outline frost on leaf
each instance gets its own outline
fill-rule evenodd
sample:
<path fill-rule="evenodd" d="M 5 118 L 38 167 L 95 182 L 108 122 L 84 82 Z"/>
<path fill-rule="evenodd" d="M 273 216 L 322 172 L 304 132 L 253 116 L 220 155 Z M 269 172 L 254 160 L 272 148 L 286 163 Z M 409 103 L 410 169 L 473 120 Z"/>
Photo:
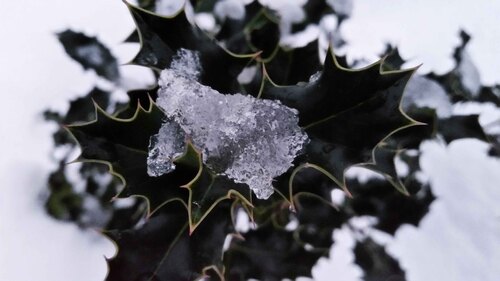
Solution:
<path fill-rule="evenodd" d="M 169 121 L 165 123 L 158 134 L 152 137 L 148 161 L 148 171 L 151 176 L 158 176 L 173 170 L 173 158 L 184 151 L 179 143 L 184 137 L 183 132 L 202 153 L 204 163 L 215 173 L 226 176 L 239 183 L 246 183 L 259 199 L 266 199 L 273 193 L 272 180 L 287 171 L 292 165 L 294 159 L 308 140 L 307 136 L 298 125 L 298 111 L 283 105 L 278 101 L 265 100 L 239 94 L 225 95 L 209 87 L 199 83 L 198 79 L 202 71 L 197 53 L 181 49 L 172 62 L 170 67 L 162 72 L 159 82 L 160 88 L 157 101 L 158 106 L 163 109 Z M 176 130 L 175 125 L 179 126 Z"/>

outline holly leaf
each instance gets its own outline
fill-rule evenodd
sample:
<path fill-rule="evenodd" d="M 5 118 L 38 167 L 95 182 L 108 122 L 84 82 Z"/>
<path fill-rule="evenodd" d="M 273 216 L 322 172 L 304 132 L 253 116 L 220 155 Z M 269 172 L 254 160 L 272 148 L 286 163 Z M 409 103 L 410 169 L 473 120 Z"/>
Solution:
<path fill-rule="evenodd" d="M 406 280 L 404 271 L 401 268 L 397 260 L 395 259 L 387 253 L 384 247 L 376 243 L 372 239 L 368 238 L 362 241 L 358 241 L 354 249 L 355 261 L 364 271 L 364 276 L 363 280 L 370 281 L 388 280 L 401 281 Z"/>
<path fill-rule="evenodd" d="M 210 13 L 214 11 L 215 5 L 219 0 L 189 0 L 194 9 L 196 13 L 205 12 Z"/>
<path fill-rule="evenodd" d="M 486 142 L 490 142 L 478 120 L 479 116 L 474 114 L 472 115 L 458 115 L 445 118 L 438 118 L 434 109 L 428 108 L 412 108 L 408 113 L 411 117 L 424 122 L 428 126 L 416 126 L 403 130 L 397 132 L 385 141 L 389 146 L 395 149 L 408 148 L 412 148 L 417 149 L 423 140 L 433 138 L 439 135 L 448 143 L 458 139 L 469 138 L 475 138 Z"/>
<path fill-rule="evenodd" d="M 110 93 L 95 87 L 85 96 L 72 100 L 69 105 L 69 108 L 65 115 L 63 116 L 56 112 L 48 110 L 43 113 L 46 120 L 54 121 L 58 123 L 58 125 L 89 121 L 95 118 L 94 102 L 98 104 L 103 108 L 107 108 L 109 104 Z M 70 143 L 73 141 L 68 135 L 66 131 L 62 128 L 60 128 L 53 134 L 53 138 L 56 145 L 62 145 Z"/>
<path fill-rule="evenodd" d="M 434 109 L 415 109 L 410 112 L 411 116 L 418 115 L 417 119 L 427 122 L 427 126 L 414 126 L 396 133 L 388 138 L 388 140 L 378 145 L 373 151 L 373 156 L 374 162 L 362 166 L 381 174 L 393 186 L 399 191 L 406 195 L 410 195 L 405 185 L 398 176 L 395 163 L 395 158 L 404 150 L 401 148 L 418 148 L 422 141 L 433 138 L 439 135 L 448 143 L 458 139 L 467 138 L 475 138 L 489 143 L 489 140 L 478 121 L 478 115 L 455 116 L 438 119 Z M 418 112 L 420 114 L 412 114 Z"/>
<path fill-rule="evenodd" d="M 274 52 L 279 42 L 279 37 L 278 19 L 257 0 L 245 5 L 245 16 L 241 19 L 233 19 L 229 17 L 225 18 L 221 25 L 220 31 L 217 33 L 216 38 L 225 44 L 228 50 L 237 53 L 243 53 L 263 51 L 259 56 L 268 58 Z"/>
<path fill-rule="evenodd" d="M 399 70 L 405 62 L 403 58 L 401 56 L 398 48 L 393 46 L 389 44 L 387 44 L 384 52 L 382 56 L 385 57 L 383 66 L 384 70 L 388 71 L 395 70 Z"/>
<path fill-rule="evenodd" d="M 392 135 L 385 141 L 391 148 L 396 149 L 419 149 L 420 144 L 423 140 L 432 138 L 436 136 L 438 123 L 439 119 L 434 109 L 428 108 L 415 108 L 417 107 L 409 109 L 408 113 L 411 117 L 424 123 L 428 125 L 424 126 L 415 126 L 399 131 Z"/>
<path fill-rule="evenodd" d="M 447 143 L 457 139 L 468 138 L 476 138 L 484 141 L 488 141 L 488 138 L 479 123 L 479 115 L 466 115 L 462 116 L 452 116 L 448 118 L 440 119 L 438 122 L 438 131 L 444 138 Z"/>
<path fill-rule="evenodd" d="M 411 224 L 417 227 L 423 217 L 428 213 L 430 205 L 435 198 L 432 193 L 429 186 L 425 186 L 413 179 L 405 183 L 413 196 L 406 196 L 395 190 L 385 180 L 373 179 L 365 183 L 361 183 L 356 180 L 350 180 L 349 184 L 353 194 L 353 198 L 345 201 L 345 209 L 349 210 L 355 216 L 371 216 L 377 218 L 376 228 L 393 235 L 400 226 L 404 224 Z"/>
<path fill-rule="evenodd" d="M 137 3 L 139 6 L 139 7 L 152 11 L 155 9 L 156 5 L 156 1 L 154 0 L 138 0 Z"/>
<path fill-rule="evenodd" d="M 166 205 L 156 213 L 141 227 L 123 231 L 113 231 L 105 233 L 115 242 L 118 248 L 118 252 L 116 256 L 108 261 L 109 272 L 106 281 L 140 280 L 170 280 L 174 281 L 199 280 L 210 275 L 222 281 L 222 260 L 223 246 L 226 236 L 233 230 L 228 206 L 218 208 L 207 217 L 206 223 L 201 225 L 194 234 L 189 232 L 188 221 L 186 207 L 182 201 L 174 200 Z"/>
<path fill-rule="evenodd" d="M 262 7 L 260 11 L 245 27 L 244 31 L 248 43 L 254 52 L 260 52 L 259 56 L 263 59 L 271 59 L 279 47 L 280 33 L 279 24 L 278 26 L 279 20 L 270 11 Z"/>
<path fill-rule="evenodd" d="M 459 36 L 461 39 L 461 44 L 456 47 L 453 55 L 456 65 L 450 72 L 441 75 L 433 73 L 429 74 L 429 78 L 433 79 L 440 83 L 454 102 L 466 100 L 470 100 L 474 101 L 483 99 L 480 95 L 481 89 L 479 73 L 478 69 L 474 64 L 468 52 L 467 47 L 470 40 L 471 36 L 461 29 Z"/>
<path fill-rule="evenodd" d="M 237 200 L 248 207 L 252 206 L 250 198 L 246 198 L 243 194 L 249 194 L 247 185 L 234 183 L 233 181 L 221 175 L 216 175 L 205 166 L 203 165 L 201 153 L 189 142 L 186 154 L 191 155 L 190 158 L 184 157 L 176 161 L 176 163 L 190 165 L 194 162 L 197 162 L 198 172 L 195 178 L 188 183 L 182 186 L 189 191 L 188 204 L 189 232 L 192 233 L 216 206 L 225 200 L 232 199 Z"/>
<path fill-rule="evenodd" d="M 187 201 L 187 192 L 180 187 L 194 178 L 199 168 L 197 161 L 187 161 L 193 157 L 188 151 L 178 159 L 179 163 L 174 171 L 159 177 L 150 177 L 147 173 L 147 161 L 149 140 L 151 136 L 157 133 L 161 125 L 164 114 L 151 100 L 149 109 L 145 109 L 139 105 L 134 116 L 128 119 L 121 119 L 109 115 L 96 104 L 96 120 L 88 123 L 68 126 L 68 129 L 80 145 L 82 152 L 77 161 L 101 163 L 107 165 L 111 173 L 119 178 L 124 185 L 123 190 L 116 197 L 138 196 L 147 199 L 149 214 L 158 208 L 164 203 L 174 198 L 182 198 Z"/>
<path fill-rule="evenodd" d="M 81 65 L 85 70 L 90 69 L 94 70 L 96 74 L 111 81 L 117 81 L 120 77 L 117 59 L 111 54 L 110 50 L 95 37 L 90 37 L 82 33 L 73 31 L 68 29 L 57 34 L 59 40 L 62 44 L 67 54 Z"/>
<path fill-rule="evenodd" d="M 332 202 L 330 194 L 335 185 L 336 184 L 341 187 L 346 194 L 350 197 L 352 196 L 349 190 L 337 183 L 338 180 L 331 175 L 328 171 L 317 165 L 309 163 L 303 163 L 295 168 L 291 173 L 277 179 L 277 190 L 283 190 L 283 186 L 286 185 L 287 187 L 288 198 L 284 199 L 290 204 L 289 207 L 292 212 L 296 212 L 296 202 L 302 197 L 313 197 L 329 205 L 333 208 L 338 209 Z"/>
<path fill-rule="evenodd" d="M 298 32 L 303 30 L 310 24 L 318 24 L 325 15 L 333 14 L 333 10 L 327 3 L 327 1 L 323 0 L 310 0 L 305 2 L 304 6 L 302 8 L 305 14 L 305 18 L 302 22 L 298 23 L 294 23 L 292 26 L 292 32 Z"/>
<path fill-rule="evenodd" d="M 494 85 L 496 86 L 487 87 L 483 86 L 480 91 L 478 96 L 476 100 L 479 102 L 490 102 L 494 104 L 498 107 L 500 107 L 500 85 Z"/>
<path fill-rule="evenodd" d="M 257 72 L 251 82 L 242 86 L 245 88 L 246 92 L 255 96 L 261 96 L 265 86 L 269 87 L 270 77 L 272 77 L 272 83 L 280 85 L 293 85 L 309 81 L 310 77 L 321 69 L 321 62 L 319 61 L 318 50 L 318 40 L 315 40 L 303 47 L 290 49 L 279 47 L 272 57 L 265 60 L 262 60 L 260 66 L 262 70 Z M 283 71 L 284 67 L 288 71 Z"/>
<path fill-rule="evenodd" d="M 295 239 L 293 231 L 288 231 L 269 222 L 255 230 L 251 230 L 243 235 L 245 240 L 239 240 L 233 239 L 231 245 L 224 255 L 224 263 L 226 266 L 226 280 L 247 280 L 251 278 L 260 280 L 273 281 L 279 281 L 286 278 L 293 280 L 300 276 L 311 277 L 311 268 L 324 253 L 312 252 L 307 251 L 302 244 Z"/>
<path fill-rule="evenodd" d="M 394 187 L 400 192 L 405 195 L 409 196 L 410 195 L 404 183 L 400 179 L 396 168 L 395 159 L 403 150 L 393 149 L 386 144 L 382 143 L 376 147 L 373 151 L 372 157 L 374 162 L 361 166 L 376 172 L 380 174 Z"/>
<path fill-rule="evenodd" d="M 376 164 L 372 154 L 373 149 L 394 132 L 420 123 L 413 120 L 400 110 L 401 99 L 405 86 L 415 69 L 388 72 L 382 71 L 383 60 L 360 70 L 351 70 L 340 66 L 330 48 L 325 61 L 324 68 L 318 78 L 307 83 L 291 86 L 278 86 L 268 77 L 262 93 L 263 98 L 277 99 L 287 106 L 299 109 L 299 123 L 309 135 L 311 141 L 307 147 L 308 162 L 323 169 L 326 175 L 342 188 L 347 191 L 344 173 L 350 166 L 364 164 Z M 301 168 L 312 167 L 306 165 Z"/>
<path fill-rule="evenodd" d="M 131 13 L 135 21 L 141 42 L 141 47 L 138 53 L 131 63 L 148 67 L 159 70 L 164 69 L 169 66 L 172 59 L 178 50 L 182 48 L 197 51 L 199 52 L 201 65 L 203 70 L 200 78 L 200 82 L 205 85 L 209 86 L 223 93 L 233 93 L 238 91 L 239 87 L 237 81 L 237 77 L 242 70 L 250 61 L 256 55 L 236 55 L 229 52 L 220 46 L 214 39 L 210 38 L 196 26 L 191 24 L 188 20 L 184 8 L 172 17 L 158 15 L 144 9 L 137 7 L 125 2 Z"/>
<path fill-rule="evenodd" d="M 59 163 L 58 169 L 50 174 L 48 180 L 47 184 L 50 191 L 50 194 L 45 203 L 45 208 L 49 215 L 57 219 L 66 220 L 77 220 L 82 212 L 83 199 L 73 190 L 72 185 L 68 180 L 64 172 L 65 171 L 65 167 L 64 163 Z"/>
<path fill-rule="evenodd" d="M 149 108 L 152 101 L 156 101 L 157 97 L 157 92 L 159 88 L 157 85 L 156 87 L 149 89 L 132 90 L 127 92 L 127 96 L 129 97 L 129 101 L 125 104 L 122 104 L 120 109 L 116 115 L 116 117 L 120 118 L 125 119 L 132 117 L 136 112 L 138 107 L 140 106 L 144 108 Z"/>
<path fill-rule="evenodd" d="M 314 40 L 305 46 L 297 48 L 289 49 L 280 48 L 275 56 L 270 61 L 265 64 L 265 68 L 268 76 L 272 78 L 275 83 L 282 85 L 293 85 L 302 82 L 307 82 L 311 76 L 321 69 L 321 63 L 318 54 L 318 40 Z M 283 71 L 284 67 L 288 71 Z"/>
<path fill-rule="evenodd" d="M 298 228 L 295 230 L 297 239 L 304 245 L 308 245 L 313 250 L 327 255 L 333 242 L 333 230 L 340 228 L 348 219 L 348 215 L 342 210 L 336 209 L 331 206 L 332 205 L 326 204 L 316 197 L 301 196 L 297 198 L 295 203 L 297 210 L 296 214 L 298 222 Z"/>

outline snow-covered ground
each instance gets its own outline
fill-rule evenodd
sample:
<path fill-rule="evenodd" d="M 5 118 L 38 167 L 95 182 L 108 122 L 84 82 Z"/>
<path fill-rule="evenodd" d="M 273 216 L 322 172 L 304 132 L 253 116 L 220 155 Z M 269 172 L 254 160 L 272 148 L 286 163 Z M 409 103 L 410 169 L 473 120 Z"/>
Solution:
<path fill-rule="evenodd" d="M 55 168 L 49 157 L 52 145 L 51 132 L 54 128 L 45 123 L 41 114 L 46 107 L 65 109 L 68 99 L 84 94 L 91 89 L 96 78 L 92 73 L 83 73 L 80 66 L 68 59 L 54 33 L 70 27 L 97 35 L 110 45 L 117 45 L 133 27 L 125 6 L 119 1 L 112 0 L 100 1 L 69 1 L 61 0 L 39 1 L 2 1 L 0 5 L 0 38 L 2 38 L 0 50 L 0 91 L 3 103 L 0 117 L 0 281 L 7 281 L 64 281 L 72 280 L 76 281 L 103 280 L 107 269 L 103 255 L 112 256 L 115 251 L 113 244 L 102 236 L 91 230 L 83 232 L 74 225 L 61 223 L 50 218 L 45 214 L 40 196 L 49 171 Z"/>
<path fill-rule="evenodd" d="M 45 215 L 40 197 L 48 171 L 54 167 L 49 157 L 51 146 L 51 128 L 42 120 L 41 112 L 48 107 L 63 108 L 69 99 L 88 92 L 98 78 L 92 73 L 83 73 L 80 67 L 65 55 L 54 34 L 68 27 L 95 35 L 105 42 L 122 61 L 134 51 L 118 44 L 134 27 L 126 8 L 119 0 L 96 0 L 78 1 L 56 0 L 38 1 L 34 0 L 2 1 L 0 5 L 0 38 L 3 38 L 0 49 L 0 94 L 4 103 L 0 115 L 0 281 L 65 280 L 77 281 L 102 280 L 107 272 L 103 256 L 112 256 L 115 251 L 113 244 L 93 231 L 81 231 L 74 225 L 57 222 Z M 388 243 L 389 252 L 398 257 L 410 281 L 445 280 L 499 280 L 500 269 L 500 204 L 495 204 L 500 196 L 500 161 L 485 156 L 485 144 L 472 140 L 456 141 L 447 147 L 437 141 L 427 142 L 423 145 L 422 167 L 431 182 L 434 192 L 438 197 L 419 228 L 404 225 Z M 353 17 L 343 25 L 342 32 L 348 42 L 348 56 L 373 58 L 382 51 L 384 42 L 389 41 L 398 45 L 403 56 L 413 64 L 425 63 L 420 71 L 434 70 L 443 73 L 453 66 L 450 55 L 458 41 L 458 29 L 463 28 L 474 36 L 468 48 L 472 59 L 478 66 L 482 81 L 487 84 L 500 83 L 500 6 L 500 2 L 488 0 L 469 1 L 461 0 L 433 1 L 429 0 L 379 1 L 359 0 L 354 3 Z M 335 232 L 338 242 L 332 249 L 330 259 L 321 259 L 313 272 L 316 280 L 359 280 L 362 274 L 352 263 L 353 256 L 349 251 L 353 244 L 346 229 Z M 122 69 L 126 77 L 138 77 L 140 71 L 128 65 Z M 476 105 L 461 105 L 454 109 L 460 111 L 477 111 Z M 478 109 L 495 115 L 494 109 Z"/>

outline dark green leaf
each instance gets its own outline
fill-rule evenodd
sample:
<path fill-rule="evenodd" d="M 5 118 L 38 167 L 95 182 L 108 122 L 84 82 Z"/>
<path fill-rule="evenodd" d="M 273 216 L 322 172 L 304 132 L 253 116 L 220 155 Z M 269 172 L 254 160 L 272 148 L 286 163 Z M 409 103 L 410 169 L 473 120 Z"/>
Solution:
<path fill-rule="evenodd" d="M 330 205 L 326 204 L 317 198 L 315 197 L 300 196 L 296 201 L 296 206 L 297 210 L 296 214 L 299 225 L 297 231 L 298 238 L 304 245 L 307 244 L 311 246 L 315 250 L 327 254 L 333 242 L 332 237 L 334 230 L 341 227 L 348 219 L 347 214 L 341 210 L 337 210 Z"/>
<path fill-rule="evenodd" d="M 117 81 L 120 76 L 116 59 L 111 53 L 107 47 L 105 46 L 94 37 L 89 37 L 82 33 L 71 31 L 73 30 L 67 30 L 57 34 L 59 40 L 63 45 L 67 54 L 76 61 L 81 64 L 84 69 L 92 69 L 99 75 L 111 81 Z"/>
<path fill-rule="evenodd" d="M 381 141 L 396 131 L 417 124 L 400 111 L 400 102 L 406 83 L 413 73 L 414 69 L 395 72 L 381 72 L 382 60 L 361 70 L 349 70 L 340 66 L 331 50 L 328 51 L 324 68 L 317 80 L 307 83 L 294 86 L 274 86 L 270 83 L 264 88 L 263 97 L 280 100 L 286 105 L 299 110 L 300 123 L 305 129 L 311 140 L 307 148 L 308 161 L 326 169 L 335 180 L 337 184 L 345 189 L 344 176 L 345 170 L 351 166 L 356 164 L 373 162 L 371 152 Z"/>
<path fill-rule="evenodd" d="M 251 206 L 250 198 L 246 198 L 244 194 L 248 195 L 249 187 L 243 184 L 238 184 L 221 175 L 216 175 L 203 165 L 201 155 L 192 145 L 188 145 L 188 154 L 195 156 L 199 166 L 198 174 L 196 176 L 192 181 L 183 186 L 183 187 L 188 189 L 189 193 L 188 205 L 189 223 L 189 231 L 193 232 L 198 226 L 213 209 L 224 200 L 236 198 L 248 206 Z M 181 159 L 177 162 L 179 163 L 185 159 Z"/>
<path fill-rule="evenodd" d="M 318 41 L 316 40 L 300 48 L 295 48 L 288 50 L 280 48 L 277 54 L 272 59 L 272 60 L 265 65 L 267 73 L 272 79 L 274 82 L 280 85 L 293 85 L 302 82 L 307 82 L 311 76 L 321 69 L 321 63 L 318 54 Z M 286 72 L 282 70 L 286 68 Z"/>
<path fill-rule="evenodd" d="M 258 60 L 271 60 L 274 56 L 279 48 L 280 33 L 279 26 L 279 20 L 275 13 L 263 6 L 257 1 L 253 1 L 245 6 L 245 16 L 241 19 L 236 19 L 226 18 L 221 24 L 221 28 L 216 37 L 219 40 L 224 43 L 227 49 L 234 53 L 248 53 L 253 52 L 258 53 Z M 249 93 L 257 95 L 261 82 L 262 76 L 258 76 L 256 82 L 256 90 Z"/>
<path fill-rule="evenodd" d="M 386 49 L 384 52 L 383 56 L 385 56 L 383 67 L 385 71 L 397 70 L 401 69 L 402 66 L 405 62 L 401 56 L 397 47 L 394 47 L 388 44 L 387 46 L 386 44 Z"/>
<path fill-rule="evenodd" d="M 298 32 L 303 30 L 310 24 L 318 24 L 324 16 L 329 14 L 333 14 L 333 11 L 330 6 L 326 2 L 328 1 L 322 0 L 308 0 L 303 7 L 305 15 L 305 20 L 300 23 L 296 23 L 292 25 L 292 32 Z"/>
<path fill-rule="evenodd" d="M 292 279 L 301 276 L 311 276 L 311 268 L 324 253 L 312 252 L 307 251 L 301 243 L 297 242 L 294 236 L 294 232 L 287 231 L 279 227 L 275 227 L 271 222 L 261 226 L 257 229 L 244 234 L 244 240 L 239 240 L 233 239 L 232 243 L 228 251 L 224 255 L 224 262 L 226 266 L 226 279 L 232 281 L 247 280 L 251 278 L 269 281 L 280 281 L 285 278 Z"/>
<path fill-rule="evenodd" d="M 90 123 L 68 127 L 78 142 L 82 150 L 80 160 L 100 163 L 108 165 L 111 173 L 120 178 L 125 186 L 118 196 L 125 197 L 136 195 L 148 198 L 149 211 L 153 211 L 167 201 L 174 198 L 182 198 L 187 199 L 187 192 L 179 187 L 193 179 L 198 169 L 197 163 L 179 163 L 174 172 L 158 177 L 150 177 L 147 173 L 147 161 L 149 138 L 158 132 L 162 122 L 163 114 L 152 101 L 149 109 L 138 108 L 133 118 L 127 119 L 119 119 L 108 115 L 97 106 L 97 119 Z M 190 157 L 187 153 L 184 157 Z"/>
<path fill-rule="evenodd" d="M 205 275 L 213 275 L 222 271 L 222 251 L 225 238 L 232 230 L 232 225 L 227 206 L 218 208 L 207 217 L 206 222 L 190 235 L 186 210 L 186 206 L 177 200 L 166 205 L 156 213 L 140 228 L 123 231 L 114 231 L 106 233 L 109 237 L 115 241 L 118 247 L 118 254 L 112 259 L 108 261 L 109 271 L 106 281 L 152 280 L 185 281 L 197 280 Z"/>
<path fill-rule="evenodd" d="M 160 70 L 164 69 L 170 65 L 172 58 L 180 48 L 198 51 L 200 55 L 200 59 L 202 66 L 201 83 L 211 87 L 223 93 L 233 93 L 238 91 L 239 87 L 236 79 L 240 72 L 249 62 L 253 57 L 253 55 L 243 55 L 239 56 L 231 54 L 221 47 L 214 40 L 210 38 L 197 27 L 191 24 L 188 20 L 184 10 L 171 17 L 161 16 L 127 3 L 126 3 L 135 21 L 141 40 L 141 49 L 132 62 L 136 64 L 154 68 Z"/>
<path fill-rule="evenodd" d="M 373 151 L 373 156 L 374 162 L 363 166 L 365 167 L 379 173 L 394 187 L 400 192 L 406 195 L 410 195 L 409 194 L 403 182 L 400 180 L 396 169 L 395 158 L 401 151 L 389 147 L 384 143 L 376 147 Z"/>
<path fill-rule="evenodd" d="M 158 86 L 151 89 L 135 90 L 128 91 L 127 94 L 129 98 L 129 102 L 122 105 L 122 109 L 118 111 L 117 117 L 120 118 L 125 119 L 133 117 L 139 106 L 143 108 L 149 108 L 151 101 L 156 101 L 157 97 L 157 92 L 159 88 Z"/>
<path fill-rule="evenodd" d="M 394 258 L 387 253 L 383 246 L 379 245 L 369 238 L 368 238 L 363 241 L 357 243 L 354 250 L 356 263 L 364 270 L 364 276 L 363 280 L 370 281 L 406 281 L 405 275 L 398 263 Z"/>
<path fill-rule="evenodd" d="M 438 120 L 438 131 L 444 138 L 448 143 L 454 140 L 464 138 L 475 138 L 486 141 L 487 138 L 478 120 L 479 116 L 477 115 L 465 115 L 463 116 L 454 116 L 444 119 Z"/>
<path fill-rule="evenodd" d="M 57 122 L 58 125 L 67 124 L 78 122 L 86 122 L 95 119 L 94 102 L 103 108 L 107 108 L 109 105 L 110 93 L 95 87 L 86 96 L 71 101 L 67 113 L 63 116 L 56 112 L 50 111 L 45 111 L 44 114 L 45 119 Z M 68 135 L 66 131 L 62 128 L 61 128 L 55 132 L 53 136 L 55 144 L 60 145 L 71 143 L 73 141 Z"/>
<path fill-rule="evenodd" d="M 50 191 L 50 194 L 45 204 L 45 208 L 50 215 L 58 219 L 67 220 L 78 220 L 79 217 L 82 211 L 82 204 L 83 198 L 73 190 L 72 186 L 65 175 L 64 171 L 65 163 L 60 163 L 58 169 L 49 175 L 48 183 L 48 187 Z"/>
<path fill-rule="evenodd" d="M 417 226 L 423 217 L 428 213 L 430 204 L 434 201 L 434 197 L 428 186 L 424 186 L 413 179 L 406 182 L 407 187 L 412 195 L 406 196 L 395 190 L 386 181 L 373 179 L 363 184 L 353 180 L 348 183 L 353 194 L 353 198 L 345 201 L 347 212 L 352 212 L 351 216 L 371 216 L 377 218 L 376 228 L 377 228 L 394 236 L 396 230 L 403 224 L 411 224 Z"/>
<path fill-rule="evenodd" d="M 498 107 L 500 107 L 500 85 L 494 85 L 496 86 L 488 87 L 482 87 L 478 96 L 476 100 L 479 102 L 490 102 L 494 104 Z"/>
<path fill-rule="evenodd" d="M 439 119 L 435 113 L 435 110 L 428 108 L 414 108 L 409 111 L 409 115 L 413 118 L 426 123 L 426 126 L 415 126 L 398 132 L 391 136 L 387 141 L 392 148 L 418 148 L 422 141 L 436 137 L 438 134 L 443 137 L 448 144 L 454 140 L 465 138 L 476 138 L 488 142 L 489 140 L 478 121 L 478 115 L 462 115 Z"/>
<path fill-rule="evenodd" d="M 94 103 L 98 105 L 102 108 L 107 108 L 110 103 L 110 97 L 111 93 L 100 89 L 96 87 L 84 97 L 76 99 L 70 102 L 69 110 L 66 115 L 62 121 L 63 124 L 69 124 L 77 122 L 86 122 L 95 119 Z"/>
<path fill-rule="evenodd" d="M 470 58 L 467 52 L 467 46 L 471 37 L 465 31 L 461 30 L 460 32 L 461 44 L 456 47 L 453 55 L 456 65 L 451 71 L 443 75 L 439 75 L 432 73 L 428 75 L 430 78 L 435 80 L 440 83 L 454 102 L 468 100 L 476 100 L 479 96 L 479 92 L 475 92 L 475 89 L 471 89 L 471 85 L 478 83 L 479 85 L 479 77 L 475 77 L 474 71 L 477 71 Z M 465 73 L 463 68 L 463 67 L 465 68 Z"/>

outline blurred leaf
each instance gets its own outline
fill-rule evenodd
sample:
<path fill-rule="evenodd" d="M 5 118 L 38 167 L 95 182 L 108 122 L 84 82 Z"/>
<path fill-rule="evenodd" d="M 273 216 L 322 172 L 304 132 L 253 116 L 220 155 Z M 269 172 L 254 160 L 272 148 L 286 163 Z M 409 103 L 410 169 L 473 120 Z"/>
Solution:
<path fill-rule="evenodd" d="M 151 101 L 149 109 L 138 107 L 135 115 L 129 119 L 121 119 L 110 116 L 101 109 L 96 107 L 97 116 L 96 120 L 85 124 L 68 126 L 68 128 L 78 142 L 82 150 L 79 160 L 101 163 L 108 166 L 112 174 L 120 178 L 125 186 L 123 190 L 117 195 L 121 197 L 128 197 L 132 195 L 140 196 L 148 199 L 149 211 L 153 211 L 167 201 L 174 198 L 187 198 L 187 193 L 180 186 L 187 183 L 193 179 L 198 169 L 198 163 L 179 163 L 174 172 L 158 177 L 150 177 L 147 173 L 147 161 L 149 140 L 151 136 L 157 133 L 162 123 L 163 114 Z M 186 153 L 183 157 L 190 157 Z"/>
<path fill-rule="evenodd" d="M 369 238 L 368 238 L 363 241 L 357 243 L 354 250 L 355 256 L 355 262 L 363 269 L 364 273 L 363 280 L 370 281 L 406 281 L 405 274 L 400 267 L 398 262 L 386 252 L 383 246 L 379 245 Z"/>
<path fill-rule="evenodd" d="M 108 262 L 109 270 L 106 281 L 143 280 L 167 280 L 176 281 L 197 280 L 205 275 L 222 272 L 222 251 L 225 238 L 232 230 L 231 220 L 227 208 L 220 208 L 210 214 L 202 225 L 190 236 L 186 207 L 177 200 L 169 203 L 156 213 L 140 228 L 122 231 L 112 231 L 105 234 L 115 241 L 118 247 L 118 254 Z"/>
<path fill-rule="evenodd" d="M 62 43 L 67 54 L 81 65 L 85 70 L 90 69 L 94 70 L 99 75 L 111 81 L 117 81 L 120 77 L 117 60 L 111 53 L 107 47 L 100 42 L 97 38 L 86 36 L 85 34 L 73 31 L 68 29 L 68 30 L 61 32 L 57 34 L 59 41 Z"/>
<path fill-rule="evenodd" d="M 281 85 L 293 85 L 302 82 L 307 82 L 312 75 L 321 70 L 321 63 L 318 54 L 318 41 L 315 40 L 303 47 L 295 48 L 288 50 L 280 48 L 272 60 L 265 65 L 267 73 L 274 83 Z M 288 71 L 283 71 L 284 67 Z"/>
<path fill-rule="evenodd" d="M 302 22 L 298 23 L 294 23 L 292 26 L 292 31 L 293 33 L 301 31 L 305 29 L 307 25 L 314 24 L 318 24 L 324 16 L 335 13 L 334 12 L 331 7 L 326 2 L 326 0 L 310 0 L 305 2 L 304 6 L 301 8 L 304 10 L 305 18 Z"/>
<path fill-rule="evenodd" d="M 321 253 L 307 251 L 302 245 L 295 240 L 293 232 L 290 232 L 275 226 L 271 223 L 268 223 L 255 230 L 251 230 L 244 234 L 244 240 L 239 240 L 233 239 L 229 249 L 224 254 L 224 262 L 226 266 L 226 280 L 247 280 L 251 278 L 269 281 L 280 281 L 285 278 L 294 279 L 300 276 L 311 277 L 311 268 L 323 254 Z"/>
<path fill-rule="evenodd" d="M 94 102 L 103 108 L 107 108 L 109 105 L 110 93 L 95 87 L 86 95 L 71 101 L 69 105 L 69 108 L 65 115 L 61 115 L 56 112 L 48 110 L 44 112 L 45 119 L 57 122 L 60 126 L 62 125 L 93 120 L 95 117 Z M 62 145 L 70 143 L 74 143 L 65 130 L 61 127 L 54 133 L 53 138 L 56 145 Z"/>
<path fill-rule="evenodd" d="M 401 56 L 398 48 L 387 44 L 384 52 L 382 56 L 385 56 L 383 67 L 385 71 L 397 70 L 401 69 L 402 66 L 405 62 Z"/>
<path fill-rule="evenodd" d="M 73 190 L 72 185 L 65 176 L 64 171 L 64 163 L 59 163 L 59 168 L 48 176 L 48 186 L 50 193 L 45 204 L 45 208 L 50 215 L 58 219 L 65 220 L 77 220 L 82 211 L 82 197 Z"/>
<path fill-rule="evenodd" d="M 430 190 L 429 186 L 423 186 L 417 181 L 412 179 L 406 183 L 412 196 L 406 196 L 394 190 L 387 182 L 382 180 L 372 179 L 366 183 L 362 184 L 354 180 L 348 181 L 353 194 L 353 198 L 345 201 L 347 209 L 353 212 L 352 216 L 371 216 L 377 218 L 376 228 L 393 235 L 400 226 L 404 224 L 410 224 L 418 226 L 422 218 L 428 213 L 430 204 L 433 202 L 434 198 Z"/>
<path fill-rule="evenodd" d="M 323 202 L 316 197 L 300 196 L 296 201 L 297 210 L 296 214 L 298 221 L 297 237 L 300 242 L 311 247 L 311 249 L 327 255 L 333 242 L 334 242 L 332 238 L 334 230 L 340 228 L 348 219 L 347 214 L 341 210 L 337 210 L 331 206 Z"/>
<path fill-rule="evenodd" d="M 357 70 L 345 69 L 339 65 L 331 49 L 327 55 L 324 68 L 317 80 L 294 86 L 277 86 L 270 82 L 264 87 L 263 94 L 265 98 L 277 99 L 289 107 L 296 108 L 299 112 L 300 125 L 304 127 L 311 140 L 307 148 L 308 162 L 316 164 L 325 169 L 339 186 L 345 189 L 344 171 L 352 165 L 366 163 L 373 163 L 371 152 L 381 141 L 398 130 L 418 124 L 400 111 L 400 102 L 406 83 L 415 70 L 409 70 L 394 72 L 381 72 L 382 60 L 363 69 Z"/>
<path fill-rule="evenodd" d="M 487 141 L 487 137 L 478 121 L 479 115 L 466 115 L 464 116 L 453 116 L 449 118 L 439 120 L 438 125 L 438 132 L 443 136 L 447 143 L 449 143 L 454 140 L 464 138 L 476 138 L 480 140 Z"/>
<path fill-rule="evenodd" d="M 135 21 L 141 40 L 141 49 L 131 63 L 149 67 L 160 70 L 164 69 L 170 65 L 172 58 L 180 48 L 198 51 L 202 67 L 201 83 L 211 87 L 223 93 L 233 93 L 239 89 L 239 87 L 236 79 L 241 71 L 250 61 L 255 56 L 251 55 L 233 55 L 220 46 L 214 40 L 210 38 L 197 27 L 191 24 L 188 20 L 184 10 L 171 17 L 161 16 L 130 4 L 126 3 Z"/>

